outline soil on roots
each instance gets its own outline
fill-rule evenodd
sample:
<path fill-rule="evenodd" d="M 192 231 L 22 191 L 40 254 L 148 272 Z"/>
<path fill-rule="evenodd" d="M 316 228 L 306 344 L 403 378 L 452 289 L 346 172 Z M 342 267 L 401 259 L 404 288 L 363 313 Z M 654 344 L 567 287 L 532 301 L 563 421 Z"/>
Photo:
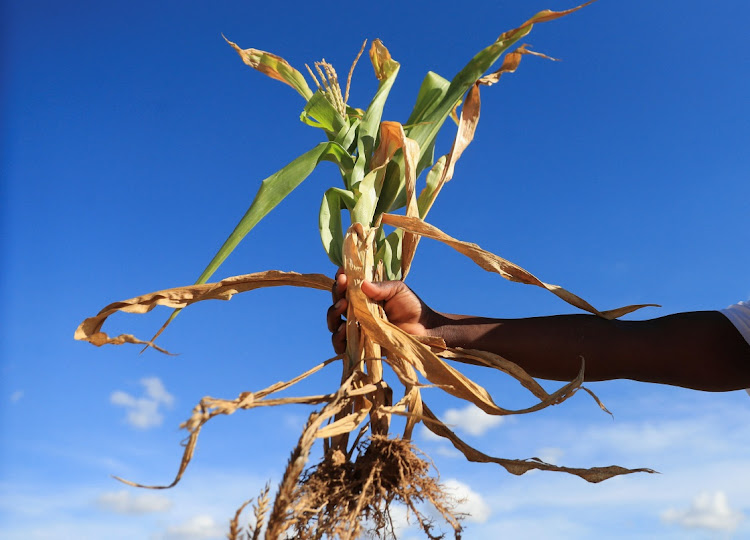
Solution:
<path fill-rule="evenodd" d="M 409 522 L 416 521 L 429 539 L 441 539 L 446 535 L 435 531 L 434 519 L 425 514 L 425 505 L 430 515 L 439 515 L 452 529 L 456 540 L 461 539 L 461 515 L 455 512 L 456 502 L 430 473 L 434 467 L 409 441 L 374 435 L 356 449 L 356 457 L 352 460 L 339 450 L 332 451 L 318 464 L 303 473 L 295 493 L 291 519 L 293 533 L 290 538 L 307 540 L 328 538 L 345 539 L 368 538 L 395 539 L 394 521 L 391 515 L 391 504 L 404 504 Z"/>

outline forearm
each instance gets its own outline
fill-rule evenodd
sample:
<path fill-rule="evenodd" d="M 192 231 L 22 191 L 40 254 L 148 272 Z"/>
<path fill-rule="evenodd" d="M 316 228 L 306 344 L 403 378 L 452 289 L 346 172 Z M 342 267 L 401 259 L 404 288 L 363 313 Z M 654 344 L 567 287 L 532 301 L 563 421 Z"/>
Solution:
<path fill-rule="evenodd" d="M 726 318 L 718 312 L 690 312 L 644 321 L 608 321 L 592 315 L 566 315 L 520 319 L 489 319 L 461 315 L 439 314 L 430 333 L 443 338 L 449 346 L 484 350 L 498 354 L 518 364 L 534 377 L 553 380 L 572 380 L 581 368 L 581 357 L 585 358 L 585 381 L 629 379 L 715 391 L 740 389 L 750 387 L 750 347 Z"/>

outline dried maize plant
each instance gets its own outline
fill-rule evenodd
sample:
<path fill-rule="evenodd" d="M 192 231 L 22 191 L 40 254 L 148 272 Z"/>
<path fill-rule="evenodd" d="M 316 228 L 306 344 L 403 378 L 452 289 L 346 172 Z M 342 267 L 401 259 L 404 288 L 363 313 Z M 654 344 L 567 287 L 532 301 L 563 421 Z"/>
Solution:
<path fill-rule="evenodd" d="M 495 463 L 517 476 L 533 469 L 567 472 L 593 483 L 636 471 L 615 466 L 580 469 L 555 466 L 534 458 L 519 460 L 492 457 L 466 444 L 423 402 L 422 391 L 426 384 L 469 402 L 491 415 L 523 414 L 561 403 L 582 387 L 584 363 L 577 378 L 550 395 L 518 365 L 489 352 L 446 347 L 441 340 L 417 338 L 389 323 L 381 307 L 367 298 L 360 288 L 361 282 L 401 279 L 407 277 L 419 240 L 425 237 L 443 242 L 476 262 L 481 267 L 509 280 L 542 287 L 576 307 L 610 320 L 643 306 L 631 306 L 602 312 L 559 286 L 546 283 L 520 267 L 467 242 L 456 240 L 424 221 L 444 184 L 452 179 L 456 162 L 473 138 L 480 111 L 480 87 L 498 82 L 502 74 L 515 71 L 525 53 L 543 56 L 523 46 L 510 49 L 538 23 L 550 21 L 583 8 L 587 4 L 562 12 L 542 11 L 477 54 L 450 82 L 433 72 L 426 75 L 409 119 L 404 123 L 381 121 L 383 108 L 400 67 L 380 41 L 375 40 L 368 53 L 380 85 L 365 111 L 347 105 L 354 60 L 343 95 L 335 69 L 324 60 L 307 69 L 318 87 L 313 93 L 302 74 L 280 57 L 255 49 L 243 49 L 229 41 L 247 65 L 293 87 L 306 101 L 300 120 L 323 131 L 327 139 L 263 181 L 249 209 L 194 285 L 160 291 L 109 305 L 79 326 L 74 337 L 96 345 L 134 343 L 167 352 L 153 342 L 182 308 L 209 299 L 228 300 L 235 294 L 263 287 L 291 286 L 330 290 L 334 281 L 325 275 L 267 271 L 206 283 L 242 238 L 324 160 L 337 164 L 344 187 L 331 187 L 323 196 L 319 221 L 322 243 L 332 263 L 345 269 L 348 279 L 347 348 L 344 354 L 323 362 L 290 381 L 277 383 L 258 392 L 244 392 L 233 400 L 204 397 L 182 427 L 189 432 L 179 470 L 170 486 L 138 486 L 159 489 L 173 486 L 180 480 L 192 457 L 201 428 L 214 416 L 233 414 L 236 410 L 296 403 L 322 406 L 311 414 L 286 469 L 272 505 L 267 488 L 255 501 L 255 524 L 245 531 L 238 525 L 240 509 L 231 522 L 229 538 L 269 538 L 356 538 L 368 532 L 393 537 L 393 527 L 388 510 L 392 502 L 402 503 L 430 539 L 438 537 L 423 505 L 428 502 L 460 538 L 460 518 L 430 472 L 430 465 L 410 443 L 415 426 L 421 422 L 434 433 L 449 440 L 469 461 Z M 487 391 L 456 368 L 456 361 L 496 369 L 515 379 L 536 398 L 536 404 L 523 410 L 508 410 L 497 405 Z M 126 334 L 111 337 L 101 331 L 104 321 L 114 312 L 146 313 L 158 305 L 176 309 L 158 333 L 148 342 Z M 341 386 L 332 393 L 298 397 L 274 396 L 333 362 L 342 365 Z M 459 124 L 450 153 L 435 160 L 435 138 L 449 115 Z M 393 403 L 393 390 L 383 378 L 386 364 L 404 388 L 399 400 Z M 323 439 L 323 460 L 309 468 L 308 456 L 316 439 Z M 389 433 L 393 414 L 407 418 L 401 436 Z M 417 193 L 417 179 L 427 170 L 425 186 Z M 350 225 L 344 233 L 342 212 L 347 210 Z M 500 69 L 485 75 L 504 53 Z"/>

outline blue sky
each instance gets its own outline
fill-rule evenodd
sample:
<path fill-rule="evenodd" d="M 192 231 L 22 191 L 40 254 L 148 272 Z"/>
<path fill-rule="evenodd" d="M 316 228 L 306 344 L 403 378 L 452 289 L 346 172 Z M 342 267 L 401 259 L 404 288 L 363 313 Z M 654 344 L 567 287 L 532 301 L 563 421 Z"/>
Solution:
<path fill-rule="evenodd" d="M 194 281 L 249 204 L 260 181 L 320 141 L 320 133 L 298 122 L 302 101 L 294 91 L 245 67 L 221 37 L 279 54 L 299 68 L 323 57 L 345 73 L 364 38 L 381 38 L 402 67 L 384 117 L 405 122 L 422 78 L 429 69 L 451 78 L 473 54 L 541 9 L 566 9 L 574 4 L 557 0 L 514 2 L 385 2 L 360 8 L 351 3 L 150 2 L 29 2 L 3 2 L 2 279 L 0 362 L 0 536 L 11 539 L 78 538 L 221 539 L 234 509 L 280 475 L 309 409 L 256 410 L 218 419 L 204 430 L 194 462 L 176 489 L 153 493 L 127 488 L 110 478 L 111 473 L 146 483 L 168 483 L 177 469 L 183 434 L 177 429 L 203 395 L 230 397 L 292 377 L 332 354 L 324 317 L 329 295 L 317 291 L 268 289 L 185 311 L 159 340 L 176 358 L 129 346 L 98 349 L 71 339 L 77 324 L 110 302 Z M 482 91 L 482 115 L 477 133 L 428 219 L 453 237 L 475 242 L 605 309 L 644 301 L 663 305 L 632 315 L 642 319 L 687 310 L 717 309 L 750 297 L 750 226 L 750 69 L 747 2 L 600 1 L 571 17 L 537 26 L 525 41 L 562 62 L 526 57 L 517 73 Z M 655 468 L 661 475 L 632 475 L 595 485 L 552 472 L 513 477 L 493 465 L 468 464 L 445 445 L 417 431 L 416 443 L 435 459 L 443 479 L 469 497 L 468 538 L 721 538 L 750 536 L 750 401 L 745 393 L 710 394 L 623 381 L 590 384 L 615 415 L 612 420 L 582 392 L 557 408 L 492 424 L 479 420 L 461 403 L 426 392 L 431 407 L 459 424 L 468 417 L 477 428 L 466 440 L 490 454 L 512 458 L 538 456 L 570 466 L 611 465 Z M 423 240 L 408 281 L 436 310 L 504 317 L 525 317 L 569 312 L 569 307 L 545 291 L 506 282 L 443 246 Z M 272 269 L 335 273 L 320 244 L 316 217 L 324 190 L 340 181 L 332 165 L 324 164 L 252 232 L 218 272 L 219 277 Z M 512 380 L 469 369 L 505 407 L 529 404 Z M 167 314 L 157 311 L 147 316 L 115 316 L 106 328 L 148 337 Z M 376 85 L 365 59 L 356 69 L 350 104 L 365 106 Z M 332 369 L 304 382 L 295 394 L 332 391 L 339 375 Z M 449 151 L 450 132 L 438 152 Z"/>

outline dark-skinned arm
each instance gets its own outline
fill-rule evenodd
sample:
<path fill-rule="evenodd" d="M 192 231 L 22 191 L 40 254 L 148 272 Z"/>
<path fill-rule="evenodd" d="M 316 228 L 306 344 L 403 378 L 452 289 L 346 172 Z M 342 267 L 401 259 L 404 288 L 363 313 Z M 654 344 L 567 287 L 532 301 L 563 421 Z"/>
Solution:
<path fill-rule="evenodd" d="M 585 381 L 624 379 L 679 386 L 706 391 L 726 391 L 750 388 L 750 346 L 727 318 L 718 311 L 685 312 L 643 321 L 610 321 L 591 315 L 568 315 L 515 319 L 498 319 L 440 313 L 431 309 L 401 281 L 372 284 L 367 282 L 361 288 L 372 300 L 381 302 L 390 321 L 409 333 L 441 337 L 448 346 L 483 350 L 497 354 L 518 364 L 534 377 L 547 380 L 569 381 L 577 375 L 581 365 L 581 357 L 585 358 Z M 346 309 L 346 276 L 339 272 L 333 290 L 334 303 L 328 313 L 328 325 L 333 334 L 334 349 L 340 352 L 346 346 L 341 317 Z"/>
<path fill-rule="evenodd" d="M 750 347 L 729 320 L 717 310 L 680 313 L 643 321 L 610 321 L 591 315 L 565 315 L 518 319 L 490 319 L 437 313 L 436 325 L 429 329 L 429 335 L 442 337 L 449 346 L 478 349 L 496 353 L 518 364 L 536 378 L 563 381 L 573 380 L 580 368 L 581 357 L 585 358 L 585 381 L 624 379 L 672 385 L 708 391 L 727 391 L 750 387 Z"/>

